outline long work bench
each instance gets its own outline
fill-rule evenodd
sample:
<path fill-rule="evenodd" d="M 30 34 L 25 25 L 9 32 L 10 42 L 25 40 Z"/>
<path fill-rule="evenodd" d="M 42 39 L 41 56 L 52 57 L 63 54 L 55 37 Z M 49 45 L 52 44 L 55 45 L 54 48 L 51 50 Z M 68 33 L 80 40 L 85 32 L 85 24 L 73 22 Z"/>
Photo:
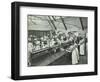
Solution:
<path fill-rule="evenodd" d="M 55 46 L 47 48 L 40 50 L 39 50 L 35 52 L 33 52 L 31 58 L 32 56 L 32 66 L 45 66 L 50 64 L 63 56 L 67 54 L 67 55 L 70 55 L 66 53 L 68 53 L 68 52 L 64 50 L 65 51 L 61 51 L 59 50 L 55 53 L 52 51 L 56 48 L 60 49 L 58 48 L 62 46 L 61 45 L 59 46 Z M 67 43 L 63 44 L 63 46 L 67 46 L 68 47 L 70 43 Z M 80 41 L 80 45 L 82 45 L 84 43 L 84 39 L 83 42 L 81 39 Z"/>

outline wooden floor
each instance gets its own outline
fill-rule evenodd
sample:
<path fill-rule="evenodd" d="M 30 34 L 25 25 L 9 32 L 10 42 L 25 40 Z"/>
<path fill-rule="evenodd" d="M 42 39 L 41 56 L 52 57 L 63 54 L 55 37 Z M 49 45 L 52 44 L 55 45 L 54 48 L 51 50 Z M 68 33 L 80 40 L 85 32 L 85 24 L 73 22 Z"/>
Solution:
<path fill-rule="evenodd" d="M 41 66 L 54 65 L 71 65 L 72 64 L 71 61 L 71 53 L 68 53 L 64 51 L 63 52 L 59 52 L 54 54 L 46 54 L 41 56 L 37 58 L 32 59 L 32 66 Z M 83 56 L 80 55 L 79 63 L 77 64 L 87 64 L 87 55 L 83 55 Z"/>

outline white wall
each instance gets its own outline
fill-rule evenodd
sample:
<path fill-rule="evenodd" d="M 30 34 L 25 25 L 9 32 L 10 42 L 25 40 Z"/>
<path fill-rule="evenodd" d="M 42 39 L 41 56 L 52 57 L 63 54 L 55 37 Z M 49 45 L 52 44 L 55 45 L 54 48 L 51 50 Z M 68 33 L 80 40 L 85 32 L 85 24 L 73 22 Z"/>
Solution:
<path fill-rule="evenodd" d="M 10 69 L 11 63 L 11 2 L 13 2 L 13 0 L 1 0 L 0 3 L 0 39 L 1 37 L 0 42 L 0 82 L 12 82 L 14 81 L 10 79 L 10 73 L 11 67 Z M 47 3 L 52 3 L 65 4 L 80 5 L 98 6 L 99 10 L 100 10 L 100 0 L 19 0 L 22 1 L 36 2 Z M 51 82 L 53 81 L 58 82 L 67 82 L 65 81 L 71 82 L 75 81 L 76 82 L 88 82 L 86 81 L 90 82 L 92 81 L 99 82 L 100 76 L 100 75 L 96 76 L 92 76 L 76 77 L 72 77 L 58 78 L 48 79 L 44 79 L 34 80 L 36 82 L 48 82 L 46 81 Z M 27 80 L 26 81 L 26 82 L 31 81 L 29 82 L 33 82 L 33 80 Z M 100 58 L 100 54 L 100 52 L 98 54 L 99 56 L 97 57 Z M 99 41 L 97 42 L 100 42 L 100 38 L 99 36 Z M 100 59 L 99 58 L 99 62 L 100 62 Z M 100 18 L 100 16 L 97 17 Z M 100 26 L 99 24 L 98 28 Z M 100 29 L 100 28 L 98 29 L 99 31 Z M 100 22 L 100 19 L 98 19 L 99 20 Z M 100 31 L 99 34 L 100 36 Z M 100 64 L 99 67 L 100 69 Z M 98 12 L 100 13 L 100 11 Z M 100 46 L 99 47 L 100 49 Z M 99 72 L 100 74 L 100 71 Z"/>

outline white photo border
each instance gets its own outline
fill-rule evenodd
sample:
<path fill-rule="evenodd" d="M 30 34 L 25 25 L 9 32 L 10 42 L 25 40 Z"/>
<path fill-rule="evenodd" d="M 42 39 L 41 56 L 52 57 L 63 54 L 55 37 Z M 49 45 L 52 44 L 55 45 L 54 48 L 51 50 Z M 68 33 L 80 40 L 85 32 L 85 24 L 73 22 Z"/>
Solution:
<path fill-rule="evenodd" d="M 24 76 L 37 75 L 54 74 L 67 73 L 73 73 L 88 72 L 94 72 L 95 68 L 94 70 L 94 63 L 95 65 L 94 60 L 95 62 L 94 57 L 94 38 L 95 40 L 94 33 L 94 19 L 95 21 L 94 17 L 95 12 L 92 10 L 85 10 L 69 9 L 63 9 L 51 8 L 35 7 L 29 7 L 21 6 L 20 9 L 20 67 L 19 65 L 20 69 L 20 76 Z M 85 17 L 88 17 L 88 64 L 82 65 L 71 65 L 55 66 L 43 66 L 33 67 L 35 66 L 31 67 L 27 67 L 27 16 L 28 14 L 37 15 L 48 15 L 69 16 Z"/>

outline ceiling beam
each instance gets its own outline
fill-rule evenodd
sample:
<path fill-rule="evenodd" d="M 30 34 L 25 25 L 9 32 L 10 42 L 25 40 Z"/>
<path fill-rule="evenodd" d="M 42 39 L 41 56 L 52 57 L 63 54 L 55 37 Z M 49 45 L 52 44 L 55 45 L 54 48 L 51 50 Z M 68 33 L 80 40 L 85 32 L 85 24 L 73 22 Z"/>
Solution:
<path fill-rule="evenodd" d="M 62 22 L 66 30 L 67 30 L 67 27 L 62 17 L 60 16 Z"/>

